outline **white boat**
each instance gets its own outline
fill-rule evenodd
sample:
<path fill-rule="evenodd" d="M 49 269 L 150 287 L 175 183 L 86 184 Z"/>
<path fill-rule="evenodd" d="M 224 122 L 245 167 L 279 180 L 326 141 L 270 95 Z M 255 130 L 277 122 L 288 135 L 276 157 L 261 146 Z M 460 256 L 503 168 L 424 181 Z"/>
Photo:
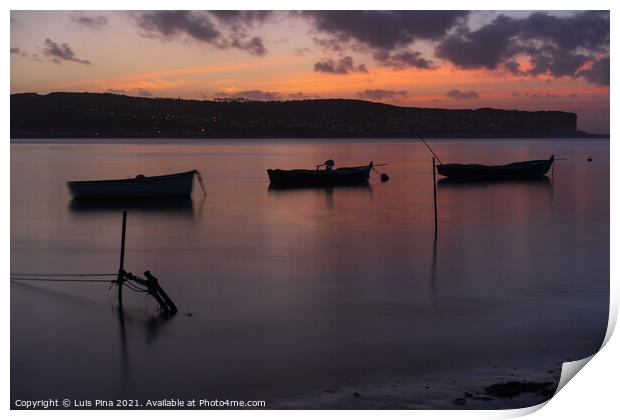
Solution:
<path fill-rule="evenodd" d="M 156 176 L 149 176 L 139 175 L 134 178 L 110 180 L 78 181 L 69 181 L 67 184 L 71 195 L 76 199 L 117 199 L 173 197 L 190 196 L 192 191 L 194 176 L 198 177 L 200 183 L 204 193 L 201 174 L 196 170 L 186 172 Z"/>

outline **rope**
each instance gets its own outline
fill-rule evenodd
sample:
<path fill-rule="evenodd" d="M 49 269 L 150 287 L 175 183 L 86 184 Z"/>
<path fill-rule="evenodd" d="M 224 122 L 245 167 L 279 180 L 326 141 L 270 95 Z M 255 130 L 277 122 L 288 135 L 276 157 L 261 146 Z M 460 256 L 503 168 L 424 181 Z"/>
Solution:
<path fill-rule="evenodd" d="M 442 162 L 441 160 L 435 153 L 423 138 L 420 136 L 419 138 L 426 146 L 431 152 L 435 158 L 439 161 L 440 164 L 442 164 Z"/>
<path fill-rule="evenodd" d="M 195 174 L 197 177 L 203 193 L 206 198 L 207 194 L 203 183 L 203 179 L 202 175 L 198 170 L 194 170 Z"/>
<path fill-rule="evenodd" d="M 83 274 L 75 274 L 61 273 L 63 274 L 55 273 L 11 273 L 11 276 L 19 276 L 42 277 L 91 277 L 112 276 L 116 276 L 118 273 L 105 273 Z"/>
<path fill-rule="evenodd" d="M 88 279 L 73 279 L 53 278 L 31 277 L 27 277 L 11 276 L 10 278 L 11 280 L 28 281 L 36 281 L 59 282 L 99 282 L 112 283 L 116 280 L 110 280 Z"/>

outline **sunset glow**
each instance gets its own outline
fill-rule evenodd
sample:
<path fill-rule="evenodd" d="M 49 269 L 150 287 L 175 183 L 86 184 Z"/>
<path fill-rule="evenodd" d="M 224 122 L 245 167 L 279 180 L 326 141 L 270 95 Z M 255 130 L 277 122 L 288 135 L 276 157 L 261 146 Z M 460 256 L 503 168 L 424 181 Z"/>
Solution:
<path fill-rule="evenodd" d="M 19 11 L 11 13 L 11 93 L 35 92 L 43 94 L 56 91 L 105 92 L 135 96 L 187 98 L 201 100 L 222 97 L 245 97 L 258 100 L 285 100 L 327 98 L 354 98 L 406 106 L 448 108 L 490 108 L 569 111 L 578 113 L 578 129 L 601 133 L 609 133 L 609 14 L 589 12 L 541 12 L 527 16 L 505 12 L 466 13 L 438 17 L 439 24 L 430 29 L 408 22 L 415 17 L 398 17 L 402 30 L 395 30 L 394 35 L 360 31 L 357 27 L 367 20 L 381 26 L 383 16 L 344 14 L 340 17 L 322 13 L 286 12 L 264 13 L 212 12 L 67 12 Z M 509 25 L 519 26 L 506 40 L 505 50 L 491 51 L 496 45 L 484 46 L 486 33 Z M 549 29 L 550 25 L 575 27 L 574 39 L 569 43 Z M 595 25 L 590 32 L 578 30 L 581 19 Z M 464 45 L 474 49 L 467 54 L 459 55 Z M 386 25 L 396 15 L 385 16 Z"/>

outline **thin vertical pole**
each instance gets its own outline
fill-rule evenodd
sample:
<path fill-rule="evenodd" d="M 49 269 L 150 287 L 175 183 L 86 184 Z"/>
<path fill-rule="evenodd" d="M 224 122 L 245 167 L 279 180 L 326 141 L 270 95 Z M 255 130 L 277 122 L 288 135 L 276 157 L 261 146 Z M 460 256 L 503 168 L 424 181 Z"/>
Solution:
<path fill-rule="evenodd" d="M 120 257 L 120 261 L 118 274 L 117 278 L 118 294 L 119 304 L 122 305 L 122 289 L 124 278 L 124 258 L 125 248 L 126 226 L 127 212 L 123 210 L 122 227 L 121 246 Z"/>
<path fill-rule="evenodd" d="M 435 157 L 432 158 L 433 170 L 433 183 L 434 205 L 434 222 L 435 232 L 436 234 L 438 230 L 437 209 L 437 201 L 436 180 L 436 172 Z"/>

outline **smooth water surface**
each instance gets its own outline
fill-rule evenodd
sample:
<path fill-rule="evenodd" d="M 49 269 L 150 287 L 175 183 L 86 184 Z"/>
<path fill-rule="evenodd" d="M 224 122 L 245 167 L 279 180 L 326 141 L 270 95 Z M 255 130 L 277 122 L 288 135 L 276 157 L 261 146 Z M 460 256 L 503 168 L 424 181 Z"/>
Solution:
<path fill-rule="evenodd" d="M 493 365 L 527 367 L 533 363 L 552 366 L 589 355 L 599 348 L 606 330 L 609 300 L 609 140 L 444 140 L 431 143 L 443 162 L 497 163 L 560 156 L 552 175 L 543 181 L 470 184 L 437 184 L 439 231 L 435 240 L 433 228 L 433 189 L 431 155 L 420 142 L 391 140 L 246 140 L 141 142 L 11 144 L 11 273 L 115 273 L 118 269 L 122 209 L 128 207 L 126 270 L 139 274 L 150 269 L 179 307 L 179 315 L 169 320 L 160 318 L 151 297 L 125 290 L 124 329 L 117 313 L 116 291 L 105 284 L 11 281 L 11 398 L 130 398 L 197 397 L 276 400 L 337 386 L 376 383 L 404 374 L 420 377 L 436 373 L 483 369 Z M 196 184 L 192 199 L 154 203 L 72 203 L 64 182 L 72 180 L 119 178 L 177 172 L 198 168 L 205 175 L 206 199 Z M 287 190 L 269 190 L 266 168 L 309 168 L 330 158 L 344 166 L 383 162 L 391 180 L 382 184 L 374 173 L 369 187 Z"/>

